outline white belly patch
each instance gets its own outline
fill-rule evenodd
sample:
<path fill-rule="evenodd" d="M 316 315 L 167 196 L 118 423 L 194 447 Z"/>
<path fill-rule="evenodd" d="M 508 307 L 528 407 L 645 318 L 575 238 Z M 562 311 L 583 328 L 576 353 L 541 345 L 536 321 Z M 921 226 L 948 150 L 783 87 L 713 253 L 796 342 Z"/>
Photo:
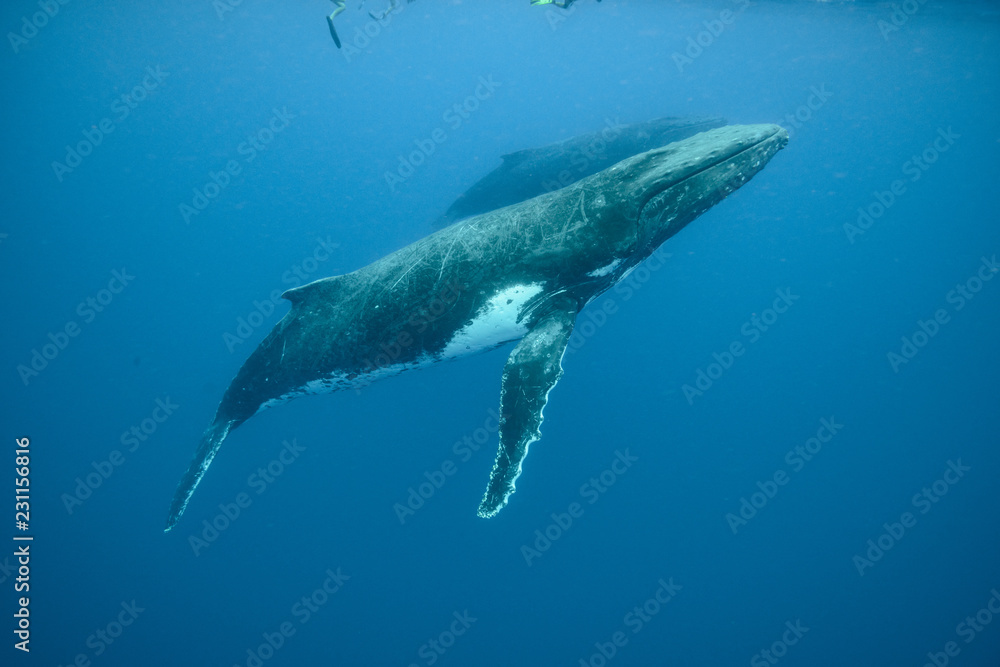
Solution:
<path fill-rule="evenodd" d="M 360 389 L 375 381 L 437 362 L 486 350 L 526 335 L 528 328 L 517 321 L 524 306 L 544 288 L 539 282 L 525 285 L 515 285 L 495 294 L 475 313 L 472 320 L 454 334 L 440 354 L 433 356 L 426 354 L 411 362 L 393 364 L 373 369 L 348 379 L 345 373 L 335 373 L 322 379 L 313 380 L 302 386 L 261 404 L 255 414 L 300 396 L 323 394 L 346 389 Z"/>
<path fill-rule="evenodd" d="M 473 320 L 457 331 L 453 337 L 447 344 L 442 353 L 444 358 L 450 358 L 478 352 L 524 336 L 528 330 L 518 319 L 525 305 L 543 290 L 542 283 L 532 283 L 512 286 L 494 295 L 473 315 Z"/>

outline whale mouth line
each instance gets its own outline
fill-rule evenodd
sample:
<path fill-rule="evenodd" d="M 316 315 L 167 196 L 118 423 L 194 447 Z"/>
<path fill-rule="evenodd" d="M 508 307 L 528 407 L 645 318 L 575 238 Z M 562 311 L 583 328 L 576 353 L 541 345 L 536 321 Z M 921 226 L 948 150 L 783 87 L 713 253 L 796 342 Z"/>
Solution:
<path fill-rule="evenodd" d="M 778 135 L 781 131 L 776 131 L 732 154 L 705 165 L 677 180 L 666 179 L 662 182 L 654 184 L 645 195 L 639 210 L 637 220 L 642 220 L 650 203 L 671 188 L 676 186 L 722 164 L 735 159 L 747 152 L 754 149 Z"/>

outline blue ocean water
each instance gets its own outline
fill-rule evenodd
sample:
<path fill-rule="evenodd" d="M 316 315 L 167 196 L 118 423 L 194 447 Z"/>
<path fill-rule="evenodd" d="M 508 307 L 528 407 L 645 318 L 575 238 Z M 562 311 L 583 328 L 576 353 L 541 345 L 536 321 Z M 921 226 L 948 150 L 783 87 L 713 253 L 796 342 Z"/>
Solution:
<path fill-rule="evenodd" d="M 0 264 L 5 306 L 2 395 L 5 481 L 14 485 L 16 439 L 30 437 L 30 528 L 17 530 L 10 486 L 0 562 L 5 665 L 552 665 L 1000 665 L 1000 521 L 997 514 L 1000 255 L 1000 15 L 994 3 L 891 3 L 579 1 L 567 10 L 519 2 L 412 2 L 377 23 L 355 1 L 336 20 L 344 48 L 335 48 L 324 22 L 331 3 L 236 0 L 154 3 L 17 0 L 0 9 L 8 44 L 2 63 L 5 212 L 0 228 Z M 353 271 L 429 233 L 450 203 L 509 153 L 629 121 L 710 113 L 734 123 L 780 123 L 791 141 L 759 175 L 663 246 L 669 258 L 634 272 L 606 319 L 584 310 L 588 333 L 572 347 L 512 501 L 494 520 L 475 516 L 495 455 L 500 372 L 512 346 L 348 392 L 293 401 L 245 423 L 225 444 L 176 529 L 161 531 L 172 493 L 232 376 L 287 308 L 270 296 L 308 280 Z M 29 597 L 29 654 L 15 648 L 20 597 Z M 31 535 L 29 573 L 18 576 L 15 535 Z"/>

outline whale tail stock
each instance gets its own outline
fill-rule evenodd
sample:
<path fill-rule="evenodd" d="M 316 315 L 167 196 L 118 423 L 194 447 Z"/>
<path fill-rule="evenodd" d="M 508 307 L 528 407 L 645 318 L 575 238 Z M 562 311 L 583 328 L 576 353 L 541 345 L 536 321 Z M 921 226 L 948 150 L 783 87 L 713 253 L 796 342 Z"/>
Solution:
<path fill-rule="evenodd" d="M 241 422 L 237 420 L 223 420 L 214 422 L 205 432 L 188 469 L 177 486 L 170 508 L 164 532 L 168 532 L 176 525 L 186 508 L 191 497 L 221 446 L 231 431 L 238 426 Z"/>

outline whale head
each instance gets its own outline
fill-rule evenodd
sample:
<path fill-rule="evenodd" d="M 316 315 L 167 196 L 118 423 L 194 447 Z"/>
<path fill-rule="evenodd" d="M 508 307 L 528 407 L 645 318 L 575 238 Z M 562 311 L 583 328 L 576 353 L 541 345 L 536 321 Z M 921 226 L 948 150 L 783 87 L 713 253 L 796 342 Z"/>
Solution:
<path fill-rule="evenodd" d="M 625 276 L 666 241 L 703 213 L 748 181 L 788 142 L 787 131 L 776 125 L 737 125 L 712 129 L 683 140 L 633 156 L 570 186 L 512 207 L 486 214 L 485 219 L 511 220 L 528 225 L 519 234 L 527 238 L 544 238 L 545 244 L 532 252 L 532 261 L 573 255 L 572 267 L 560 266 L 560 274 L 567 283 L 588 290 L 595 281 L 609 286 Z"/>
<path fill-rule="evenodd" d="M 636 223 L 636 249 L 639 255 L 647 255 L 700 215 L 751 179 L 788 141 L 787 131 L 776 125 L 733 125 L 707 131 L 682 141 L 629 158 L 610 169 L 623 191 L 619 201 L 626 203 L 623 217 Z"/>

